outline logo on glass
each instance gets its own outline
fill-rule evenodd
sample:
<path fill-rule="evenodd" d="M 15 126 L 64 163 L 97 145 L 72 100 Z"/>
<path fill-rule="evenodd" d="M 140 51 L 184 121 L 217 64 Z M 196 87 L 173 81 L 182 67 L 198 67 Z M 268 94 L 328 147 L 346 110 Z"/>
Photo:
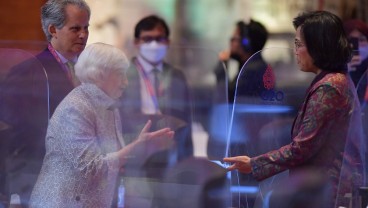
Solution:
<path fill-rule="evenodd" d="M 264 86 L 267 90 L 273 89 L 275 84 L 275 76 L 273 72 L 272 67 L 269 65 L 268 65 L 265 72 L 263 76 L 263 80 Z"/>
<path fill-rule="evenodd" d="M 261 94 L 261 98 L 266 101 L 282 101 L 284 98 L 284 94 L 282 91 L 278 91 L 274 90 L 275 84 L 275 77 L 274 72 L 271 66 L 269 65 L 268 65 L 265 72 L 263 76 L 263 84 L 265 89 Z"/>

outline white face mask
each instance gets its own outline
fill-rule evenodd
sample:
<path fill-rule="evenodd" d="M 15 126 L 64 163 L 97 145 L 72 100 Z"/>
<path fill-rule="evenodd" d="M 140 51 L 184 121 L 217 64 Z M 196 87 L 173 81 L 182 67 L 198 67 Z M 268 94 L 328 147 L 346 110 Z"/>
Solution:
<path fill-rule="evenodd" d="M 154 64 L 156 64 L 162 61 L 166 55 L 167 49 L 167 45 L 157 43 L 156 41 L 153 41 L 149 43 L 144 43 L 140 45 L 139 51 L 141 56 L 151 63 Z"/>
<path fill-rule="evenodd" d="M 368 45 L 364 46 L 360 46 L 359 48 L 359 52 L 361 61 L 365 60 L 368 56 Z"/>

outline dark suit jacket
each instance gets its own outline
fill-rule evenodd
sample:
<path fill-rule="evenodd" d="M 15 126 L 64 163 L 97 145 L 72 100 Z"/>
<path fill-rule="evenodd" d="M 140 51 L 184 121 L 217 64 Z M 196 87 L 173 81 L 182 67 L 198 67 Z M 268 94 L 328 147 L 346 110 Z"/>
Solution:
<path fill-rule="evenodd" d="M 214 73 L 215 73 L 218 84 L 225 88 L 224 82 L 228 82 L 228 99 L 230 103 L 234 103 L 235 91 L 237 89 L 236 93 L 238 97 L 243 96 L 259 96 L 265 89 L 263 85 L 263 81 L 262 78 L 267 68 L 267 64 L 264 60 L 260 53 L 252 55 L 251 62 L 249 59 L 246 65 L 243 65 L 246 63 L 239 63 L 239 70 L 234 80 L 227 80 L 228 78 L 224 69 L 224 65 L 220 62 L 215 69 Z M 225 67 L 227 64 L 225 62 Z M 237 83 L 238 78 L 239 82 Z"/>
<path fill-rule="evenodd" d="M 49 118 L 52 114 L 57 106 L 61 101 L 73 88 L 73 86 L 68 79 L 61 66 L 53 56 L 48 49 L 46 49 L 35 57 L 38 59 L 30 59 L 12 68 L 9 74 L 1 86 L 1 110 L 0 119 L 11 125 L 16 134 L 12 140 L 15 142 L 11 153 L 18 152 L 26 157 L 34 157 L 42 159 L 45 152 L 45 140 L 44 140 Z"/>
<path fill-rule="evenodd" d="M 181 71 L 176 69 L 165 63 L 163 64 L 162 80 L 168 81 L 164 84 L 162 94 L 159 98 L 159 104 L 161 112 L 165 115 L 173 116 L 186 122 L 186 126 L 180 129 L 176 129 L 175 138 L 178 155 L 178 160 L 191 156 L 193 152 L 193 147 L 191 137 L 191 121 L 190 100 L 189 91 L 185 77 Z M 140 93 L 141 89 L 140 83 L 139 74 L 135 65 L 135 58 L 133 58 L 132 64 L 127 73 L 129 84 L 123 94 L 121 101 L 122 104 L 120 109 L 121 111 L 122 120 L 127 121 L 123 123 L 124 139 L 129 143 L 133 138 L 134 140 L 149 117 L 141 114 L 141 97 Z M 162 128 L 163 126 L 157 126 L 156 128 Z M 151 130 L 155 129 L 154 125 Z"/>
<path fill-rule="evenodd" d="M 5 79 L 0 85 L 0 120 L 8 124 L 10 128 L 2 132 L 1 147 L 7 151 L 1 159 L 0 166 L 4 166 L 4 175 L 8 175 L 6 181 L 7 190 L 12 193 L 17 193 L 21 196 L 22 204 L 26 205 L 28 200 L 28 196 L 32 190 L 36 178 L 40 170 L 43 158 L 45 154 L 45 137 L 49 119 L 60 102 L 73 88 L 73 86 L 67 77 L 60 65 L 47 48 L 35 57 L 35 58 L 29 59 L 13 67 Z M 6 166 L 4 161 L 8 161 Z M 4 185 L 4 183 L 0 181 L 0 184 Z"/>
<path fill-rule="evenodd" d="M 156 195 L 155 188 L 163 179 L 168 167 L 173 164 L 172 159 L 179 161 L 192 156 L 193 152 L 193 148 L 191 136 L 191 117 L 189 91 L 184 74 L 180 71 L 165 63 L 164 62 L 161 80 L 164 80 L 162 94 L 159 98 L 159 107 L 163 115 L 171 116 L 184 121 L 186 125 L 182 126 L 177 130 L 174 126 L 175 134 L 174 138 L 175 142 L 172 148 L 168 150 L 158 152 L 152 155 L 147 155 L 147 160 L 142 164 L 139 158 L 135 159 L 129 159 L 124 169 L 125 183 L 125 205 L 128 207 L 142 207 L 142 204 L 155 204 L 159 197 Z M 170 126 L 171 122 L 164 122 L 160 124 L 159 116 L 151 116 L 142 114 L 141 109 L 141 90 L 139 74 L 135 64 L 135 58 L 134 57 L 131 66 L 127 71 L 127 75 L 129 84 L 122 96 L 120 109 L 123 129 L 123 135 L 126 145 L 136 138 L 149 118 L 153 121 L 151 131 L 168 126 Z M 154 181 L 156 183 L 147 183 L 146 179 Z"/>

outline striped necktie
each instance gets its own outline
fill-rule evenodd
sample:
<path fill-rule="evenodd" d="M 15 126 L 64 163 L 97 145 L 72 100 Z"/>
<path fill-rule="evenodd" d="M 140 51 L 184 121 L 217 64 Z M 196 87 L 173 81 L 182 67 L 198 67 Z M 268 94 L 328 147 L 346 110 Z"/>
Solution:
<path fill-rule="evenodd" d="M 69 78 L 72 82 L 74 87 L 78 86 L 80 85 L 80 81 L 78 79 L 75 74 L 74 65 L 74 63 L 70 61 L 69 60 L 66 64 L 68 68 L 68 76 Z"/>
<path fill-rule="evenodd" d="M 156 68 L 155 67 L 152 71 L 154 76 L 154 87 L 156 96 L 159 97 L 160 93 L 160 77 L 159 79 L 160 73 L 159 75 L 160 71 Z"/>

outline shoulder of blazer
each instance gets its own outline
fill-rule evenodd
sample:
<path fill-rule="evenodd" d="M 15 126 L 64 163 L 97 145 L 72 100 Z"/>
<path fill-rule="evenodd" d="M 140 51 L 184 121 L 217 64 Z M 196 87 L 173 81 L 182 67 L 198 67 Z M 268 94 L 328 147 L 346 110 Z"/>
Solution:
<path fill-rule="evenodd" d="M 340 91 L 343 89 L 348 88 L 349 84 L 349 80 L 346 74 L 335 72 L 337 73 L 330 73 L 326 75 L 320 80 L 316 83 L 314 84 L 310 92 L 311 92 L 322 86 L 328 86 L 334 88 L 338 91 Z"/>
<path fill-rule="evenodd" d="M 37 70 L 40 69 L 45 68 L 44 64 L 41 58 L 39 57 L 45 57 L 45 55 L 40 55 L 45 53 L 45 50 L 39 54 L 35 56 L 30 57 L 24 61 L 18 64 L 13 66 L 6 75 L 8 79 L 12 80 L 13 79 L 26 79 L 26 77 L 35 76 L 44 76 L 44 74 L 43 70 Z"/>
<path fill-rule="evenodd" d="M 62 70 L 62 68 L 58 62 L 51 53 L 48 49 L 47 47 L 46 49 L 37 55 L 36 57 L 41 63 L 47 72 L 48 71 L 55 69 Z"/>
<path fill-rule="evenodd" d="M 57 91 L 62 91 L 62 98 L 74 88 L 70 81 L 69 81 L 66 73 L 65 73 L 63 68 L 47 48 L 45 50 L 40 53 L 36 56 L 37 58 L 41 63 L 47 75 L 47 78 L 49 82 L 51 89 L 57 89 Z"/>

